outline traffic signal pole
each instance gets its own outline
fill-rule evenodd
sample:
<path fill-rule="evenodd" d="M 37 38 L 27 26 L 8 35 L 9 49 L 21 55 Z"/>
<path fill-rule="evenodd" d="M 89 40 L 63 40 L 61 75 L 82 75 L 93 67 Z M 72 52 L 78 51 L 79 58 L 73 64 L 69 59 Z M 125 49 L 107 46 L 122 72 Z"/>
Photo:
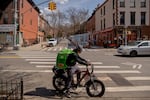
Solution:
<path fill-rule="evenodd" d="M 15 0 L 14 3 L 15 3 L 15 7 L 14 18 L 14 45 L 13 49 L 15 50 L 18 49 L 16 42 L 17 29 L 17 0 Z"/>

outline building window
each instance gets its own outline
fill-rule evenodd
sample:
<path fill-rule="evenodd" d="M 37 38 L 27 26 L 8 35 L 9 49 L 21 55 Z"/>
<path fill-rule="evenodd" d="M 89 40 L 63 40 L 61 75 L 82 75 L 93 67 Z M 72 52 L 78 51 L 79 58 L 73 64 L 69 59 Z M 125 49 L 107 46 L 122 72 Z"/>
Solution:
<path fill-rule="evenodd" d="M 23 14 L 21 14 L 21 24 L 23 24 Z"/>
<path fill-rule="evenodd" d="M 8 13 L 5 12 L 4 16 L 3 21 L 4 24 L 8 24 Z"/>
<path fill-rule="evenodd" d="M 146 0 L 141 0 L 141 5 L 142 9 L 144 7 L 146 7 Z"/>
<path fill-rule="evenodd" d="M 105 22 L 106 22 L 104 18 L 104 30 L 105 28 Z"/>
<path fill-rule="evenodd" d="M 32 25 L 32 20 L 30 20 L 30 25 Z"/>
<path fill-rule="evenodd" d="M 135 8 L 135 0 L 130 0 L 130 6 L 131 8 Z"/>
<path fill-rule="evenodd" d="M 131 25 L 135 25 L 135 12 L 130 12 L 130 21 Z"/>
<path fill-rule="evenodd" d="M 113 0 L 113 10 L 115 7 L 115 0 Z"/>
<path fill-rule="evenodd" d="M 120 12 L 120 25 L 125 25 L 125 12 Z"/>
<path fill-rule="evenodd" d="M 101 10 L 101 17 L 102 15 L 103 11 L 102 13 L 102 7 Z"/>
<path fill-rule="evenodd" d="M 103 8 L 104 12 L 103 12 L 105 16 L 105 7 L 104 5 L 104 10 Z"/>
<path fill-rule="evenodd" d="M 102 29 L 102 19 L 101 21 L 101 31 Z"/>
<path fill-rule="evenodd" d="M 145 25 L 146 23 L 145 24 L 146 20 L 146 12 L 141 12 L 141 25 Z"/>
<path fill-rule="evenodd" d="M 113 15 L 113 25 L 115 25 L 115 12 Z"/>
<path fill-rule="evenodd" d="M 120 0 L 120 7 L 125 7 L 125 0 Z"/>
<path fill-rule="evenodd" d="M 22 9 L 23 7 L 23 1 L 25 0 L 22 0 L 21 5 Z"/>

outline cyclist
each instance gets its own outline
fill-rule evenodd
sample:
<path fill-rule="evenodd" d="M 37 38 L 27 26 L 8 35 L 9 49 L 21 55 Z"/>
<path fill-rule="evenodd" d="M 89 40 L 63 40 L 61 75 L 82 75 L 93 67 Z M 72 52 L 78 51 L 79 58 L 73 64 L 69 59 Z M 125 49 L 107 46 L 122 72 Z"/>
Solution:
<path fill-rule="evenodd" d="M 90 63 L 84 59 L 79 56 L 79 55 L 82 51 L 82 48 L 78 46 L 78 47 L 73 50 L 75 52 L 73 53 L 68 55 L 66 62 L 67 67 L 68 66 L 67 70 L 68 78 L 67 83 L 67 87 L 66 96 L 70 98 L 71 97 L 70 92 L 71 82 L 72 84 L 73 78 L 73 74 L 77 73 L 77 81 L 79 81 L 81 74 L 80 68 L 78 67 L 76 63 L 78 62 L 80 64 L 85 65 L 87 65 L 85 66 L 90 65 Z"/>

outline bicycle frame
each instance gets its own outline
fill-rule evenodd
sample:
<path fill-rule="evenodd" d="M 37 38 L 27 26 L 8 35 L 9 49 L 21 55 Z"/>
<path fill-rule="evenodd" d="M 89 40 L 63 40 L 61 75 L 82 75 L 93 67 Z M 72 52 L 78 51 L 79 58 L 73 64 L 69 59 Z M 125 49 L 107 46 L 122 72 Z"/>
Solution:
<path fill-rule="evenodd" d="M 93 72 L 93 65 L 90 67 L 92 67 L 92 71 L 90 72 L 89 72 L 88 66 L 86 66 L 86 70 L 84 71 L 82 71 L 80 72 L 82 76 L 81 77 L 77 82 L 77 87 L 79 85 L 86 76 L 90 77 L 91 80 L 91 75 Z M 83 76 L 82 74 L 83 72 Z"/>

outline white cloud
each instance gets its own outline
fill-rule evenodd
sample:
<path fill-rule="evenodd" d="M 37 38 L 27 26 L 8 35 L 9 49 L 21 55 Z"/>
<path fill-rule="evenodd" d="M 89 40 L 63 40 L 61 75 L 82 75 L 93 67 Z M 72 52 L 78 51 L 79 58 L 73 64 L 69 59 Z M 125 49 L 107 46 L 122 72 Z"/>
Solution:
<path fill-rule="evenodd" d="M 54 0 L 57 2 L 61 4 L 64 4 L 70 1 L 68 0 Z"/>

